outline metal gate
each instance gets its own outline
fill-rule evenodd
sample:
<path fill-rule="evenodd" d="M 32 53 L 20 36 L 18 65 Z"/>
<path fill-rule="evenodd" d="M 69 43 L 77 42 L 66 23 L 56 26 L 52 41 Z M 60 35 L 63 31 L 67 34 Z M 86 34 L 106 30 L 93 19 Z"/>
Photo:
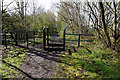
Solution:
<path fill-rule="evenodd" d="M 49 51 L 64 51 L 65 49 L 65 29 L 64 27 L 63 35 L 63 39 L 62 44 L 50 43 L 49 35 L 49 31 L 48 28 L 43 28 L 43 49 Z M 62 48 L 59 48 L 60 47 Z"/>

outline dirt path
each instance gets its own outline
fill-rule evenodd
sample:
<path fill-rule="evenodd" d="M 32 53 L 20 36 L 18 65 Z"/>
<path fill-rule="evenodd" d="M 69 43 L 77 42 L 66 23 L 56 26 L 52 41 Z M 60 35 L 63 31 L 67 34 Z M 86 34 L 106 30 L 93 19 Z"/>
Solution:
<path fill-rule="evenodd" d="M 61 54 L 65 54 L 64 53 L 57 51 L 47 52 L 49 51 L 44 51 L 42 48 L 42 44 L 38 44 L 34 46 L 30 46 L 29 49 L 29 51 L 25 54 L 29 57 L 26 58 L 26 62 L 23 62 L 22 66 L 21 64 L 21 69 L 24 71 L 22 79 L 23 77 L 23 79 L 28 78 L 26 79 L 30 78 L 28 79 L 41 78 L 50 78 L 54 77 L 54 74 L 59 72 L 58 63 L 62 61 L 59 60 L 60 57 L 63 57 L 59 55 Z M 53 40 L 54 39 L 56 38 L 52 36 Z"/>

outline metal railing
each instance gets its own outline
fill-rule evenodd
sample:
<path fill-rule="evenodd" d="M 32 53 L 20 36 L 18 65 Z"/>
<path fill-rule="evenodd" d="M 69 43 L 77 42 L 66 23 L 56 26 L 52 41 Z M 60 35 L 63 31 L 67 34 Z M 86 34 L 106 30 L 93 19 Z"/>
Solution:
<path fill-rule="evenodd" d="M 8 41 L 11 42 L 15 42 L 16 47 L 17 46 L 19 41 L 22 42 L 27 42 L 27 46 L 26 44 L 27 48 L 29 48 L 29 39 L 34 39 L 34 45 L 35 43 L 35 38 L 42 38 L 42 36 L 40 37 L 33 36 L 37 33 L 41 33 L 43 32 L 33 31 L 7 31 L 2 34 L 3 37 L 2 42 L 3 40 L 6 47 L 6 49 L 8 45 Z M 20 39 L 20 35 L 23 34 L 23 35 Z M 14 38 L 11 38 L 11 36 L 14 36 Z"/>
<path fill-rule="evenodd" d="M 63 36 L 70 35 L 78 36 L 78 39 L 73 39 L 75 40 L 71 39 L 65 39 L 65 41 L 77 41 L 78 42 L 78 46 L 80 46 L 80 42 L 82 41 L 83 42 L 92 42 L 94 40 L 81 40 L 80 37 L 83 36 L 93 36 L 93 34 L 80 34 L 70 33 L 64 33 Z M 65 30 L 63 31 L 65 32 Z"/>

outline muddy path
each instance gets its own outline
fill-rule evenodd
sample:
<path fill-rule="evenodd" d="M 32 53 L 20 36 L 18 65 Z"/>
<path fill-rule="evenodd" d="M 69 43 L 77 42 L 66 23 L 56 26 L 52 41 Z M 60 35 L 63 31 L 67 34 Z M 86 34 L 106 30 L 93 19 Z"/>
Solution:
<path fill-rule="evenodd" d="M 61 54 L 65 54 L 62 52 L 58 51 L 54 51 L 50 52 L 43 50 L 43 48 L 42 44 L 37 44 L 34 46 L 29 46 L 29 51 L 25 54 L 27 55 L 26 62 L 23 62 L 22 66 L 21 64 L 21 69 L 26 73 L 22 73 L 23 75 L 22 79 L 28 79 L 43 78 L 53 78 L 55 73 L 58 74 L 59 74 L 58 62 L 59 63 L 63 62 L 61 60 L 60 62 L 60 57 L 63 57 L 59 55 Z M 57 40 L 59 39 L 62 40 L 58 37 L 60 36 L 56 36 L 54 33 L 51 38 L 52 39 Z"/>

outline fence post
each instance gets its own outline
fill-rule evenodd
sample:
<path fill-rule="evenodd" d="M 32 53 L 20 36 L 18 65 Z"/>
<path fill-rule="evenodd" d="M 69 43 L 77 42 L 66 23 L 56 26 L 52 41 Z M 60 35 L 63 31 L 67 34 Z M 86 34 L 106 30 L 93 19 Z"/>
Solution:
<path fill-rule="evenodd" d="M 18 44 L 17 33 L 16 32 L 15 37 L 16 47 Z"/>
<path fill-rule="evenodd" d="M 6 35 L 6 31 L 5 34 L 5 44 L 7 50 L 7 44 Z"/>
<path fill-rule="evenodd" d="M 28 49 L 28 43 L 29 45 L 28 40 L 28 32 L 26 32 L 26 36 L 27 46 Z"/>
<path fill-rule="evenodd" d="M 63 35 L 63 50 L 65 50 L 65 34 L 66 28 L 64 28 Z"/>
<path fill-rule="evenodd" d="M 43 29 L 43 49 L 45 50 L 46 43 L 45 36 L 46 38 L 45 31 L 45 26 Z"/>
<path fill-rule="evenodd" d="M 33 37 L 34 35 L 34 46 L 35 44 L 35 36 L 36 32 L 35 31 Z"/>
<path fill-rule="evenodd" d="M 80 35 L 79 33 L 78 40 L 78 48 L 80 45 Z"/>
<path fill-rule="evenodd" d="M 49 38 L 48 31 L 48 27 L 47 29 L 47 47 L 49 44 Z"/>
<path fill-rule="evenodd" d="M 68 49 L 69 56 L 70 55 L 72 55 L 72 53 L 70 49 Z"/>

